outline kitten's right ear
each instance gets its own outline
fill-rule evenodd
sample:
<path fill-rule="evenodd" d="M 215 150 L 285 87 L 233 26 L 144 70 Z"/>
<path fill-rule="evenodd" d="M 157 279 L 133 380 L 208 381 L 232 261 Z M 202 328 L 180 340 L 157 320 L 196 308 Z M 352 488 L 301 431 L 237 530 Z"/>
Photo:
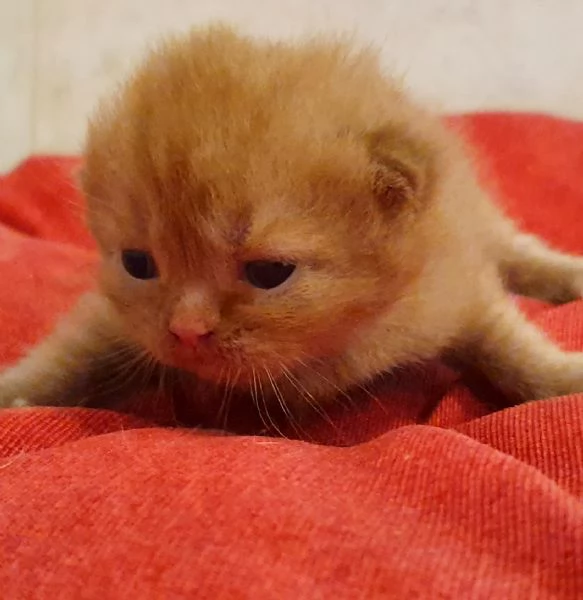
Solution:
<path fill-rule="evenodd" d="M 373 191 L 381 206 L 392 214 L 405 210 L 415 212 L 423 206 L 429 190 L 429 185 L 432 179 L 433 161 L 433 153 L 428 144 L 416 138 L 413 133 L 394 125 L 390 124 L 365 134 L 365 142 L 372 161 L 373 175 Z"/>

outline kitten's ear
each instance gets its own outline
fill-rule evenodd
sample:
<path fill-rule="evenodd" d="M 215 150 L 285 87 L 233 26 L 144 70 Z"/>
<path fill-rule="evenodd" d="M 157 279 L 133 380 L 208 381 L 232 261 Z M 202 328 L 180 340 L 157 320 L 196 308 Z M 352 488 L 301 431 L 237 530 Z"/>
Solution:
<path fill-rule="evenodd" d="M 372 160 L 373 170 L 373 191 L 383 208 L 393 213 L 403 210 L 416 210 L 422 207 L 428 191 L 432 168 L 432 153 L 428 145 L 416 139 L 412 133 L 393 125 L 388 125 L 365 134 L 365 141 Z"/>

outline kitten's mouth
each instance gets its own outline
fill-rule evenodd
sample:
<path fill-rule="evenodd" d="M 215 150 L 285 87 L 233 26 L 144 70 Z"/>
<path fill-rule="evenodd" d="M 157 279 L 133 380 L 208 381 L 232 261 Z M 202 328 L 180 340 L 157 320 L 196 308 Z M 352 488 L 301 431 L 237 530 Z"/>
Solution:
<path fill-rule="evenodd" d="M 220 348 L 210 348 L 174 347 L 160 359 L 163 364 L 186 371 L 208 382 L 218 384 L 225 384 L 248 389 L 252 386 L 279 380 L 285 368 L 281 365 L 273 364 L 273 360 L 267 361 L 257 360 L 245 353 L 225 350 Z"/>
<path fill-rule="evenodd" d="M 225 385 L 248 390 L 254 387 L 269 386 L 272 382 L 276 382 L 280 380 L 282 374 L 282 370 L 269 366 L 253 366 L 247 362 L 246 364 L 235 362 L 220 361 L 190 362 L 186 362 L 175 363 L 172 365 L 190 373 L 203 380 L 216 385 Z"/>

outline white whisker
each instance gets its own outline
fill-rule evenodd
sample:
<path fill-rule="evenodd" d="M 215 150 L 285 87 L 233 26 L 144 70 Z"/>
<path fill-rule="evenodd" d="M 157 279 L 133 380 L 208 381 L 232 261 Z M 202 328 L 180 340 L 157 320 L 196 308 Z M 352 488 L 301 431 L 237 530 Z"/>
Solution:
<path fill-rule="evenodd" d="M 338 431 L 338 427 L 336 425 L 314 397 L 302 384 L 298 378 L 293 375 L 293 374 L 285 365 L 281 364 L 280 367 L 284 375 L 290 383 L 313 410 L 328 422 L 332 427 Z"/>

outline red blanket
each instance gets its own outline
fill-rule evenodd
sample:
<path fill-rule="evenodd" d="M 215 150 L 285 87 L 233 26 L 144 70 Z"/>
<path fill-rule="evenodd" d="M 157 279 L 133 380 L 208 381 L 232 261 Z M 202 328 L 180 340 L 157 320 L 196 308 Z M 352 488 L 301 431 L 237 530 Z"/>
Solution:
<path fill-rule="evenodd" d="M 363 397 L 357 409 L 339 407 L 331 413 L 332 423 L 317 418 L 303 441 L 256 437 L 224 437 L 194 429 L 170 428 L 163 412 L 128 415 L 86 409 L 38 409 L 0 412 L 0 597 L 8 599 L 66 599 L 259 598 L 298 599 L 451 598 L 460 599 L 583 598 L 583 395 L 552 399 L 496 411 L 503 399 L 439 365 L 430 365 L 421 373 L 405 373 L 380 385 L 375 398 Z M 95 258 L 81 219 L 81 201 L 70 181 L 75 159 L 33 158 L 0 181 L 0 360 L 11 361 L 48 330 L 57 316 L 90 284 Z M 509 211 L 529 230 L 539 233 L 560 248 L 583 254 L 583 124 L 532 115 L 476 115 L 452 120 L 474 143 L 482 157 L 482 170 Z M 554 307 L 524 302 L 531 317 L 566 347 L 583 349 L 583 303 Z"/>

